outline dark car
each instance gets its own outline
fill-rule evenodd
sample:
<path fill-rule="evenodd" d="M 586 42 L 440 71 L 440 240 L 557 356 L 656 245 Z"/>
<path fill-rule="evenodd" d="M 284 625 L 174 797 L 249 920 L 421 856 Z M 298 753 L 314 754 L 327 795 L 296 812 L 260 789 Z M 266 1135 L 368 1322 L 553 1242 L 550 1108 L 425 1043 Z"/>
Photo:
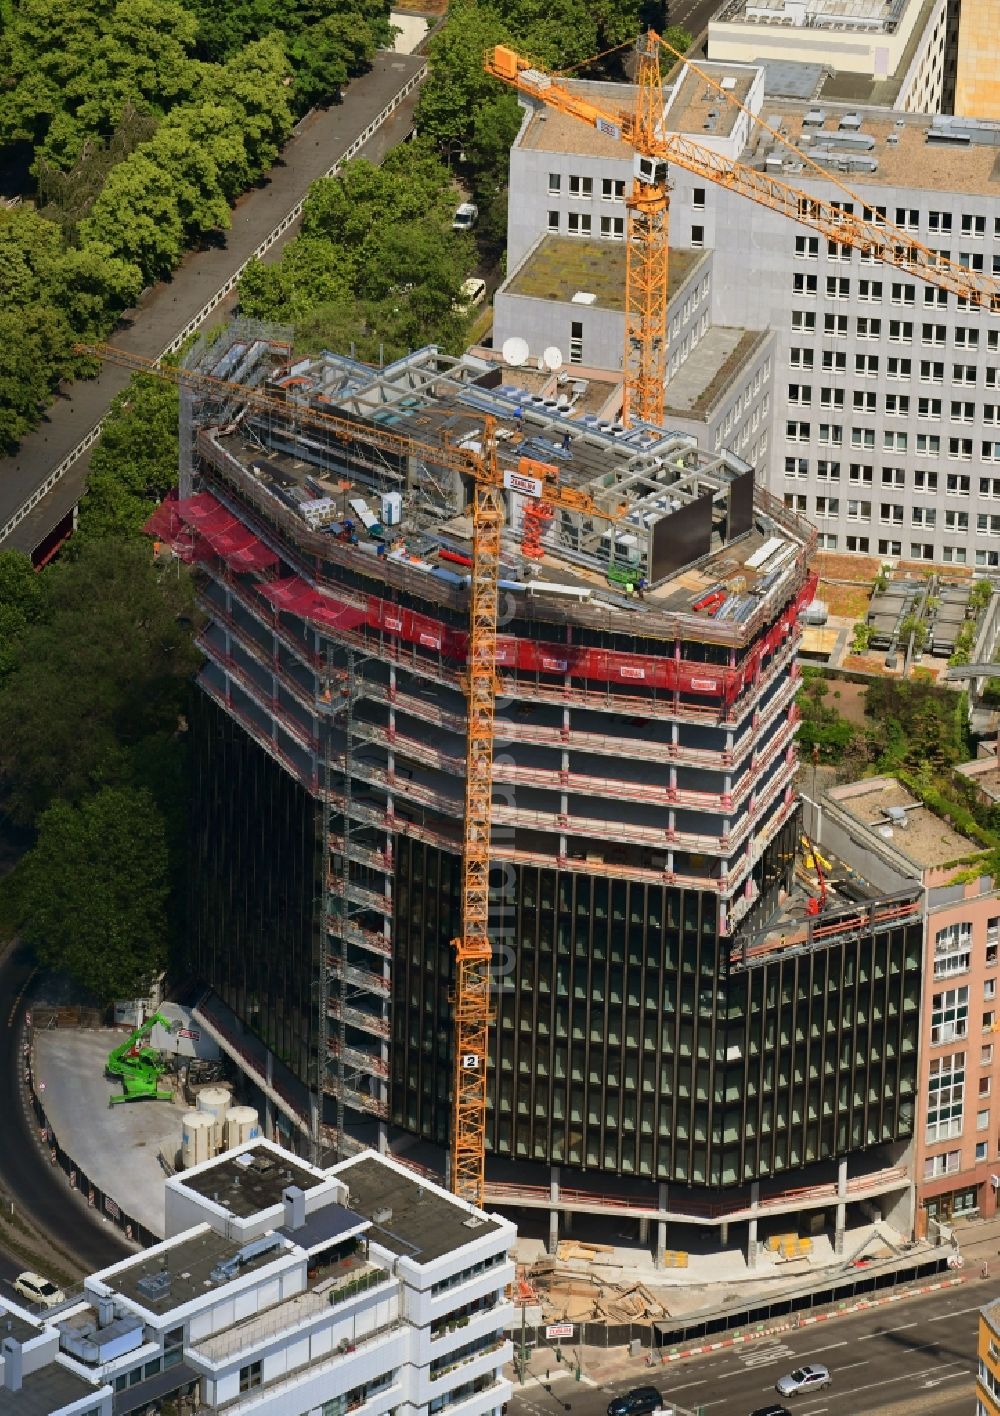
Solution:
<path fill-rule="evenodd" d="M 785 1406 L 778 1404 L 773 1404 L 758 1408 L 749 1415 L 751 1416 L 791 1416 L 791 1414 Z"/>
<path fill-rule="evenodd" d="M 635 1388 L 611 1401 L 607 1409 L 608 1416 L 645 1416 L 663 1406 L 663 1398 L 658 1390 L 650 1386 Z"/>

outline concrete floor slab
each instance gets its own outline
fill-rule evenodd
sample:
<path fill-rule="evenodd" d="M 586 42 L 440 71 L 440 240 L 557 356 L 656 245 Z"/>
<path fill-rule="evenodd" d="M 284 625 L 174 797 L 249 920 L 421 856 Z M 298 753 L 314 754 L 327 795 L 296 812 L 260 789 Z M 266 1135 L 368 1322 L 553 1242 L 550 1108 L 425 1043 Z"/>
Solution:
<path fill-rule="evenodd" d="M 116 1030 L 51 1029 L 35 1034 L 35 1076 L 44 1087 L 41 1097 L 48 1119 L 60 1145 L 89 1177 L 125 1211 L 158 1235 L 164 1235 L 163 1171 L 157 1158 L 160 1147 L 171 1157 L 180 1145 L 181 1119 L 187 1108 L 181 1099 L 174 1103 L 145 1100 L 109 1107 L 108 1097 L 121 1091 L 120 1084 L 104 1076 L 107 1055 L 126 1035 Z"/>

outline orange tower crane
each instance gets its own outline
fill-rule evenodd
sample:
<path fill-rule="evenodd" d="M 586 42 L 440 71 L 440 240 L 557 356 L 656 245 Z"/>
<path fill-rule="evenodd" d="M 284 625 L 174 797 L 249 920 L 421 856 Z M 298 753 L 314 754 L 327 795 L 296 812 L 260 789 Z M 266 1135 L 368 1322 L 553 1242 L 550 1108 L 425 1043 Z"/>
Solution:
<path fill-rule="evenodd" d="M 814 175 L 837 186 L 848 197 L 853 209 L 811 194 L 665 128 L 660 62 L 661 49 L 678 59 L 685 58 L 651 30 L 637 40 L 636 99 L 630 111 L 595 103 L 507 46 L 496 46 L 486 57 L 485 70 L 525 95 L 627 143 L 634 153 L 633 186 L 627 205 L 624 380 L 623 422 L 636 417 L 660 427 L 663 421 L 667 361 L 668 249 L 669 227 L 668 164 L 672 163 L 709 182 L 720 185 L 784 215 L 842 245 L 860 249 L 884 263 L 994 311 L 1000 310 L 1000 282 L 950 260 L 887 222 L 869 203 L 800 149 L 795 156 Z M 687 68 L 756 125 L 784 145 L 786 140 L 698 66 L 686 60 Z"/>
<path fill-rule="evenodd" d="M 456 978 L 453 999 L 455 1029 L 450 1162 L 450 1181 L 453 1192 L 477 1205 L 483 1201 L 486 1136 L 492 950 L 488 926 L 494 720 L 497 688 L 496 649 L 501 540 L 505 520 L 504 485 L 537 502 L 615 524 L 625 507 L 603 508 L 588 494 L 560 484 L 556 466 L 521 457 L 516 474 L 503 472 L 498 460 L 493 419 L 485 417 L 480 452 L 443 441 L 424 441 L 374 426 L 363 428 L 337 415 L 273 393 L 199 372 L 157 362 L 106 344 L 79 345 L 74 350 L 138 372 L 150 374 L 224 403 L 238 403 L 297 425 L 322 429 L 349 447 L 362 442 L 407 458 L 422 458 L 461 473 L 473 483 L 473 534 L 468 661 L 465 688 L 468 710 L 466 783 L 462 865 L 462 934 L 453 943 L 456 953 Z"/>

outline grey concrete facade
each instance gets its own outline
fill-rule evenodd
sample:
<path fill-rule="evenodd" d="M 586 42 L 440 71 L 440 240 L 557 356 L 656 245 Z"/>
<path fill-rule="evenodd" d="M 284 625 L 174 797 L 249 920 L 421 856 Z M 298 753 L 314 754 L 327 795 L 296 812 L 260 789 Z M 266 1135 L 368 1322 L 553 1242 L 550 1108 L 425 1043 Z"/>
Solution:
<path fill-rule="evenodd" d="M 879 264 L 872 257 L 838 247 L 778 213 L 676 167 L 671 168 L 671 245 L 678 248 L 711 250 L 710 324 L 774 331 L 773 384 L 767 440 L 766 475 L 772 490 L 818 525 L 821 548 L 987 569 L 1000 569 L 1000 318 Z M 831 180 L 813 179 L 792 153 L 780 173 L 782 180 L 829 199 L 883 208 L 889 221 L 973 269 L 1000 273 L 1000 175 L 991 159 L 1000 139 L 1000 124 L 978 124 L 968 140 L 925 117 L 826 103 L 824 140 L 848 114 L 859 114 L 863 133 L 872 132 L 875 169 Z M 591 213 L 593 234 L 606 180 L 628 182 L 632 166 L 627 148 L 576 123 L 571 150 L 569 120 L 553 114 L 544 126 L 529 113 L 511 155 L 510 269 L 547 227 L 550 211 Z M 765 99 L 753 85 L 750 100 L 773 127 L 817 144 L 804 121 L 811 104 Z M 762 165 L 766 148 L 746 150 L 734 130 L 729 154 Z M 591 198 L 568 195 L 568 177 L 591 178 Z M 562 176 L 560 197 L 549 194 L 549 172 Z M 744 455 L 731 430 L 722 444 Z M 617 106 L 627 106 L 630 90 L 622 89 Z M 672 318 L 671 343 L 676 347 L 679 332 Z"/>

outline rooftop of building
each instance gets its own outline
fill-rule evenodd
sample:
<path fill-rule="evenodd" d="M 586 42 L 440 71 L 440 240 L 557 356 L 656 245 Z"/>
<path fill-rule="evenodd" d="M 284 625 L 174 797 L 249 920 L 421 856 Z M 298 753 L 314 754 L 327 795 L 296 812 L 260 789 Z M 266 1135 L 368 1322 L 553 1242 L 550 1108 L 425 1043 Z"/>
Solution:
<path fill-rule="evenodd" d="M 288 1153 L 266 1144 L 259 1143 L 236 1154 L 229 1153 L 175 1177 L 175 1183 L 224 1207 L 240 1218 L 248 1218 L 262 1211 L 281 1204 L 284 1190 L 291 1185 L 306 1191 L 327 1183 L 325 1174 L 297 1160 Z"/>
<path fill-rule="evenodd" d="M 667 390 L 667 413 L 680 416 L 705 417 L 733 387 L 739 377 L 737 371 L 744 368 L 756 350 L 770 338 L 770 332 L 712 325 L 671 378 Z"/>
<path fill-rule="evenodd" d="M 273 368 L 267 390 L 293 408 L 315 408 L 359 430 L 345 453 L 342 437 L 285 425 L 284 414 L 201 414 L 210 459 L 227 477 L 237 473 L 242 495 L 314 553 L 365 564 L 386 580 L 423 588 L 429 599 L 462 604 L 472 548 L 468 479 L 461 472 L 481 449 L 485 419 L 494 419 L 497 459 L 510 495 L 501 553 L 501 576 L 514 586 L 572 609 L 578 604 L 627 612 L 635 619 L 662 611 L 691 617 L 697 638 L 741 644 L 803 578 L 812 531 L 754 485 L 752 468 L 730 452 L 705 453 L 689 433 L 637 423 L 632 428 L 584 411 L 589 381 L 560 366 L 561 351 L 544 351 L 554 366 L 540 393 L 520 382 L 537 365 L 523 350 L 492 362 L 468 356 L 455 360 L 426 348 L 379 370 L 331 353 Z M 260 541 L 246 551 L 247 528 L 209 495 L 179 505 L 192 533 L 207 538 L 222 556 L 268 555 Z M 517 478 L 538 476 L 534 463 L 556 471 L 544 474 L 606 512 L 567 509 L 532 526 L 533 494 L 517 496 Z M 246 345 L 232 336 L 212 346 L 202 367 L 218 370 Z M 738 573 L 742 586 L 696 611 L 708 588 Z M 285 596 L 303 588 L 286 580 L 261 590 L 278 605 L 296 608 Z M 627 589 L 645 581 L 641 602 Z"/>
<path fill-rule="evenodd" d="M 533 247 L 506 285 L 507 294 L 571 303 L 576 294 L 587 294 L 597 298 L 586 303 L 624 311 L 626 272 L 626 250 L 624 242 L 590 240 L 547 234 Z M 700 263 L 709 261 L 707 251 L 671 248 L 668 267 L 669 299 L 673 297 Z"/>
<path fill-rule="evenodd" d="M 337 1166 L 333 1173 L 349 1187 L 351 1207 L 372 1222 L 367 1237 L 381 1246 L 420 1265 L 430 1263 L 482 1237 L 499 1232 L 501 1226 L 494 1220 L 478 1212 L 473 1213 L 463 1204 L 432 1185 L 423 1183 L 415 1176 L 405 1174 L 376 1156 L 363 1156 Z"/>
<path fill-rule="evenodd" d="M 909 6 L 922 4 L 922 0 L 729 0 L 713 16 L 712 24 L 739 23 L 746 22 L 795 28 L 848 30 L 855 29 L 875 35 L 895 33 L 904 20 Z"/>
<path fill-rule="evenodd" d="M 770 155 L 782 158 L 782 175 L 802 186 L 818 177 L 801 158 L 806 154 L 850 188 L 872 184 L 899 188 L 898 198 L 903 202 L 908 191 L 921 190 L 1000 197 L 1000 124 L 945 115 L 899 114 L 885 109 L 832 101 L 824 90 L 821 101 L 807 104 L 797 100 L 766 100 L 763 118 L 786 139 L 781 146 L 762 131 L 752 142 L 748 156 L 759 168 Z"/>
<path fill-rule="evenodd" d="M 721 138 L 730 136 L 742 113 L 736 104 L 746 105 L 759 70 L 743 63 L 713 63 L 700 64 L 701 75 L 685 66 L 678 81 L 665 97 L 666 103 L 665 125 L 669 130 L 697 135 L 703 138 Z M 728 95 L 730 101 L 726 100 L 715 85 L 719 85 Z M 707 84 L 701 74 L 708 75 L 715 83 Z"/>
<path fill-rule="evenodd" d="M 98 1277 L 108 1288 L 154 1314 L 169 1312 L 230 1282 L 237 1274 L 243 1276 L 266 1266 L 291 1251 L 288 1242 L 281 1234 L 274 1233 L 243 1247 L 202 1226 L 198 1226 L 176 1239 L 167 1241 L 144 1254 L 102 1271 Z"/>
<path fill-rule="evenodd" d="M 991 802 L 1000 803 L 1000 763 L 995 752 L 959 765 L 954 769 L 957 773 L 975 785 L 977 791 Z"/>
<path fill-rule="evenodd" d="M 40 1335 L 41 1329 L 38 1323 L 32 1322 L 15 1312 L 0 1299 L 0 1342 L 6 1337 L 12 1337 L 21 1344 L 27 1342 Z"/>
<path fill-rule="evenodd" d="M 631 163 L 632 153 L 628 143 L 559 110 L 535 103 L 517 141 L 518 147 L 548 152 L 581 154 L 593 157 L 615 158 Z M 690 70 L 685 68 L 678 82 L 664 93 L 668 129 L 721 138 L 731 135 L 740 111 L 723 99 L 719 92 Z M 567 89 L 584 95 L 611 115 L 629 115 L 634 107 L 637 90 L 634 84 L 561 80 Z M 746 103 L 758 70 L 745 64 L 706 62 L 699 67 L 719 84 L 727 88 L 739 103 Z"/>
<path fill-rule="evenodd" d="M 66 1407 L 91 1397 L 95 1408 L 100 1404 L 95 1392 L 100 1390 L 63 1365 L 52 1362 L 23 1377 L 20 1390 L 13 1392 L 0 1384 L 0 1416 L 51 1416 Z"/>
<path fill-rule="evenodd" d="M 941 868 L 981 851 L 981 846 L 971 838 L 961 833 L 919 801 L 907 787 L 890 775 L 860 781 L 831 788 L 826 795 L 848 816 L 867 829 L 873 840 L 891 843 L 892 849 L 922 871 Z"/>

